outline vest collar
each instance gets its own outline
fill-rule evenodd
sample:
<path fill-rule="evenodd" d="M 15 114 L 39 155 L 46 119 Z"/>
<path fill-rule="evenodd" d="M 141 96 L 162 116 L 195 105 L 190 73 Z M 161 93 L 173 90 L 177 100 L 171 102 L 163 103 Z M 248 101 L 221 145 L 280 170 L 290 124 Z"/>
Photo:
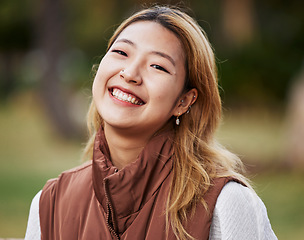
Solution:
<path fill-rule="evenodd" d="M 111 163 L 109 148 L 107 144 L 103 129 L 101 128 L 96 135 L 93 154 L 93 185 L 96 197 L 107 213 L 108 209 L 108 200 L 111 204 L 111 208 L 112 221 L 116 221 L 114 228 L 118 233 L 123 233 L 136 217 L 139 211 L 145 204 L 157 191 L 163 182 L 171 172 L 172 168 L 172 159 L 173 153 L 171 137 L 172 133 L 169 131 L 165 131 L 152 138 L 135 161 L 118 171 L 116 167 Z"/>

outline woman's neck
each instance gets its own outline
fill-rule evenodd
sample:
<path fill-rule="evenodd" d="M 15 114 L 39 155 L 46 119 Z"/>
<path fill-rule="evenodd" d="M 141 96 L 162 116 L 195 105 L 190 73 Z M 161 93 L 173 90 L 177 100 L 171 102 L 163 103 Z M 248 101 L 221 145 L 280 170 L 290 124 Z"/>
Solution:
<path fill-rule="evenodd" d="M 121 130 L 118 130 L 109 126 L 104 126 L 104 131 L 107 142 L 109 147 L 111 158 L 113 165 L 120 169 L 124 168 L 127 165 L 135 161 L 147 143 L 151 137 L 143 136 L 144 134 L 138 135 L 127 133 Z"/>

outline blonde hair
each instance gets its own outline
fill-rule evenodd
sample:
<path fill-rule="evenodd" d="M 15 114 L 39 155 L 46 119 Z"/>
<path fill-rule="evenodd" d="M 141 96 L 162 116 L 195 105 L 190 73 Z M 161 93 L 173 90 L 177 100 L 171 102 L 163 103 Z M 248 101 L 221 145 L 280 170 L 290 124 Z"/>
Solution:
<path fill-rule="evenodd" d="M 167 230 L 170 224 L 177 239 L 193 239 L 185 229 L 182 223 L 187 220 L 189 211 L 194 210 L 196 203 L 200 202 L 208 209 L 204 199 L 204 195 L 212 184 L 212 179 L 216 177 L 228 176 L 232 176 L 249 185 L 245 177 L 239 173 L 243 170 L 243 166 L 239 158 L 219 145 L 214 138 L 215 132 L 219 124 L 221 117 L 221 101 L 218 89 L 217 72 L 214 54 L 210 44 L 203 30 L 195 20 L 185 13 L 175 8 L 156 6 L 138 12 L 127 19 L 117 28 L 109 42 L 108 50 L 122 31 L 132 23 L 140 21 L 154 21 L 171 31 L 179 38 L 184 48 L 186 59 L 186 76 L 184 92 L 193 88 L 196 88 L 198 92 L 197 100 L 193 105 L 190 112 L 182 116 L 180 125 L 175 128 L 175 136 L 174 141 L 175 157 L 173 167 L 173 177 L 167 202 L 166 213 Z M 92 157 L 94 139 L 97 131 L 102 123 L 101 117 L 92 101 L 88 114 L 88 126 L 90 137 L 85 150 L 87 156 Z"/>

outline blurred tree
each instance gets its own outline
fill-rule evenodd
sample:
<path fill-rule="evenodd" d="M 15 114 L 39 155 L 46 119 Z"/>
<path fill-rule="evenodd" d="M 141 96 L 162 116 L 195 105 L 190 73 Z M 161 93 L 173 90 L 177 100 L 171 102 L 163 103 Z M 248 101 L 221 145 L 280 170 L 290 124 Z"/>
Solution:
<path fill-rule="evenodd" d="M 217 34 L 214 40 L 216 47 L 217 55 L 221 62 L 220 66 L 221 74 L 221 84 L 227 93 L 225 97 L 226 101 L 235 105 L 249 105 L 254 106 L 259 105 L 264 107 L 278 105 L 282 106 L 286 98 L 287 90 L 294 75 L 300 68 L 304 50 L 304 16 L 302 12 L 304 2 L 299 0 L 292 0 L 288 2 L 281 0 L 269 0 L 265 1 L 254 1 L 251 5 L 252 10 L 250 11 L 255 20 L 255 33 L 251 41 L 246 44 L 239 44 L 238 47 L 233 46 L 227 37 L 228 32 Z M 239 15 L 238 8 L 234 8 L 234 15 Z M 226 21 L 225 25 L 231 25 L 233 22 Z M 223 14 L 218 15 L 223 16 Z"/>
<path fill-rule="evenodd" d="M 17 81 L 14 71 L 15 71 L 14 66 L 19 61 L 30 46 L 32 35 L 31 27 L 30 14 L 27 7 L 27 1 L 9 0 L 2 0 L 0 3 L 0 97 L 2 100 L 6 99 L 17 86 Z"/>
<path fill-rule="evenodd" d="M 292 87 L 289 93 L 289 99 L 287 111 L 287 125 L 288 133 L 286 139 L 286 144 L 287 148 L 286 151 L 285 162 L 284 162 L 287 167 L 299 170 L 301 169 L 304 170 L 304 62 L 302 68 L 299 74 L 295 79 L 292 85 Z"/>
<path fill-rule="evenodd" d="M 225 38 L 229 44 L 232 48 L 238 48 L 243 46 L 253 41 L 254 36 L 256 35 L 256 31 L 255 26 L 256 26 L 255 19 L 255 10 L 253 7 L 253 0 L 224 0 L 221 7 L 222 11 L 221 17 L 222 23 L 221 22 L 223 34 Z"/>
<path fill-rule="evenodd" d="M 37 45 L 41 50 L 45 59 L 46 64 L 40 82 L 40 86 L 41 96 L 44 101 L 49 116 L 54 123 L 54 125 L 63 136 L 68 137 L 76 137 L 79 133 L 74 123 L 71 119 L 69 114 L 68 103 L 67 105 L 68 100 L 63 88 L 63 86 L 60 81 L 60 77 L 58 71 L 58 64 L 64 51 L 66 34 L 65 29 L 66 28 L 65 21 L 65 8 L 63 0 L 44 0 L 39 2 L 40 6 L 40 11 L 36 19 L 36 37 Z"/>

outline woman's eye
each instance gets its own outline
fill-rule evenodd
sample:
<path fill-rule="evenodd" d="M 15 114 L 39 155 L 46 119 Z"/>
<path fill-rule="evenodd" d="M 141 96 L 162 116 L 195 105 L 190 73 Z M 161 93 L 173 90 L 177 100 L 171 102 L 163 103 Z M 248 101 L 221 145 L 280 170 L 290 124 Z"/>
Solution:
<path fill-rule="evenodd" d="M 151 67 L 155 68 L 155 69 L 163 71 L 167 73 L 169 73 L 169 71 L 168 71 L 164 68 L 158 65 L 154 64 L 152 64 Z"/>
<path fill-rule="evenodd" d="M 127 55 L 124 51 L 120 50 L 114 50 L 116 49 L 113 50 L 111 51 L 119 54 L 123 56 L 127 56 Z"/>

